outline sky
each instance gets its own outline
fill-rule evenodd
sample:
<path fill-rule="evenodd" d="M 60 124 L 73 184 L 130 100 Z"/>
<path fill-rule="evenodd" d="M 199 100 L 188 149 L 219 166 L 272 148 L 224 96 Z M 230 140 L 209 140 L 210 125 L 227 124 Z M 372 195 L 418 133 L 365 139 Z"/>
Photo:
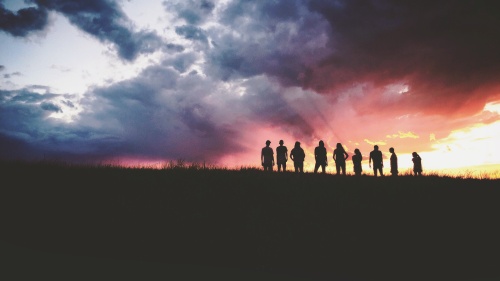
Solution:
<path fill-rule="evenodd" d="M 500 19 L 492 1 L 320 0 L 232 0 L 216 1 L 204 0 L 126 1 L 98 0 L 80 1 L 58 0 L 0 0 L 0 160 L 58 160 L 81 163 L 109 163 L 123 165 L 156 165 L 181 160 L 187 163 L 202 163 L 229 168 L 260 166 L 260 152 L 268 139 L 274 149 L 282 139 L 290 151 L 298 140 L 306 152 L 305 170 L 310 172 L 314 164 L 314 149 L 322 139 L 325 143 L 329 160 L 327 172 L 334 173 L 333 149 L 340 142 L 351 157 L 357 147 L 363 155 L 363 171 L 369 175 L 368 154 L 377 144 L 384 154 L 385 172 L 389 171 L 389 147 L 395 147 L 401 173 L 412 168 L 411 152 L 421 155 L 424 171 L 500 174 Z M 350 157 L 347 171 L 352 172 Z"/>

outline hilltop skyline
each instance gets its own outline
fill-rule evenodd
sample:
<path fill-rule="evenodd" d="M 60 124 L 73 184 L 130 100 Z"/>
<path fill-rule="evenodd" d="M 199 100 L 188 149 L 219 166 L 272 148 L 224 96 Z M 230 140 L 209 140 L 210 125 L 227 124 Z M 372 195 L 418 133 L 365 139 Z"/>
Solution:
<path fill-rule="evenodd" d="M 411 152 L 416 151 L 422 156 L 424 170 L 477 169 L 484 167 L 500 171 L 500 103 L 500 21 L 494 9 L 486 2 L 454 1 L 321 1 L 317 0 L 269 1 L 136 1 L 93 0 L 89 1 L 38 0 L 20 1 L 0 0 L 0 159 L 55 159 L 76 162 L 139 164 L 158 163 L 181 159 L 224 166 L 258 166 L 261 149 L 269 138 L 274 149 L 282 138 L 290 151 L 297 140 L 306 151 L 306 171 L 314 164 L 313 149 L 322 139 L 328 151 L 329 171 L 333 171 L 332 151 L 337 143 L 342 143 L 351 157 L 355 148 L 360 148 L 365 160 L 376 143 L 388 160 L 390 146 L 395 148 L 402 170 L 411 167 Z"/>

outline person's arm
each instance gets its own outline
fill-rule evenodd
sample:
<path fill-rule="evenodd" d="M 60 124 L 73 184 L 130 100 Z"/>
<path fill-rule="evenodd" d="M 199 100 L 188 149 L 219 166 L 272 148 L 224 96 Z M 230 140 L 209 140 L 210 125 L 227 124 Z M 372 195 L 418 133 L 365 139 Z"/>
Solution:
<path fill-rule="evenodd" d="M 345 157 L 344 161 L 345 160 L 347 160 L 349 156 L 346 151 L 345 153 L 344 151 Z"/>
<path fill-rule="evenodd" d="M 371 167 L 372 155 L 372 153 L 370 153 L 369 158 L 369 167 Z"/>
<path fill-rule="evenodd" d="M 336 160 L 336 154 L 334 149 L 333 153 L 333 157 L 332 157 L 336 163 L 337 158 Z"/>
<path fill-rule="evenodd" d="M 264 150 L 262 150 L 261 153 L 261 164 L 264 165 Z"/>

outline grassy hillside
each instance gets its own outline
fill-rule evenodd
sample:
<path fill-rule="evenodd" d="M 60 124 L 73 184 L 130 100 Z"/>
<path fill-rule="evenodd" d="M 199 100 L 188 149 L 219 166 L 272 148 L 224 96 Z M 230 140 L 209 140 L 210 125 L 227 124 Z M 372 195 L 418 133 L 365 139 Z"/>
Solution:
<path fill-rule="evenodd" d="M 1 239 L 8 245 L 45 253 L 121 260 L 235 269 L 239 272 L 260 272 L 310 280 L 495 280 L 500 278 L 500 249 L 498 219 L 500 212 L 500 180 L 451 178 L 435 176 L 384 178 L 324 175 L 320 174 L 266 173 L 255 169 L 230 170 L 196 167 L 156 169 L 122 168 L 110 166 L 75 166 L 53 163 L 1 163 L 3 181 L 0 193 Z"/>

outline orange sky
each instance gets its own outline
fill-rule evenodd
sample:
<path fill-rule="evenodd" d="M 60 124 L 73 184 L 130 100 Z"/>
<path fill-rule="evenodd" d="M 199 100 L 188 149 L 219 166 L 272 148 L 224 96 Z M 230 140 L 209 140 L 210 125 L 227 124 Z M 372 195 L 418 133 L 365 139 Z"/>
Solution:
<path fill-rule="evenodd" d="M 384 161 L 385 173 L 389 173 L 389 148 L 394 147 L 398 156 L 399 171 L 404 173 L 412 170 L 411 152 L 416 151 L 422 157 L 424 172 L 448 175 L 472 175 L 476 177 L 500 178 L 500 150 L 496 147 L 500 140 L 500 121 L 487 124 L 478 122 L 466 127 L 454 130 L 447 135 L 441 133 L 441 137 L 436 137 L 436 131 L 422 127 L 415 131 L 389 130 L 378 132 L 376 126 L 371 131 L 369 126 L 361 126 L 360 130 L 373 136 L 373 139 L 349 139 L 345 141 L 340 141 L 329 132 L 325 132 L 323 139 L 327 148 L 329 163 L 326 172 L 335 173 L 335 166 L 332 158 L 336 143 L 341 142 L 348 153 L 351 157 L 355 148 L 360 149 L 363 155 L 363 172 L 369 174 L 373 174 L 368 165 L 368 155 L 376 143 L 384 155 Z M 259 166 L 260 149 L 264 146 L 265 139 L 272 140 L 271 147 L 275 148 L 281 138 L 290 151 L 296 140 L 301 141 L 301 145 L 306 152 L 305 171 L 313 172 L 314 165 L 314 158 L 313 151 L 319 139 L 312 138 L 308 140 L 295 139 L 278 128 L 269 128 L 251 132 L 247 137 L 256 142 L 260 140 L 260 146 L 256 145 L 252 151 L 244 155 L 228 157 L 220 162 L 230 167 L 249 166 Z M 500 114 L 500 102 L 495 103 L 488 103 L 481 112 L 477 114 L 479 122 L 483 115 Z M 347 161 L 347 171 L 352 173 L 352 163 Z M 293 168 L 293 162 L 289 161 L 287 166 Z"/>

